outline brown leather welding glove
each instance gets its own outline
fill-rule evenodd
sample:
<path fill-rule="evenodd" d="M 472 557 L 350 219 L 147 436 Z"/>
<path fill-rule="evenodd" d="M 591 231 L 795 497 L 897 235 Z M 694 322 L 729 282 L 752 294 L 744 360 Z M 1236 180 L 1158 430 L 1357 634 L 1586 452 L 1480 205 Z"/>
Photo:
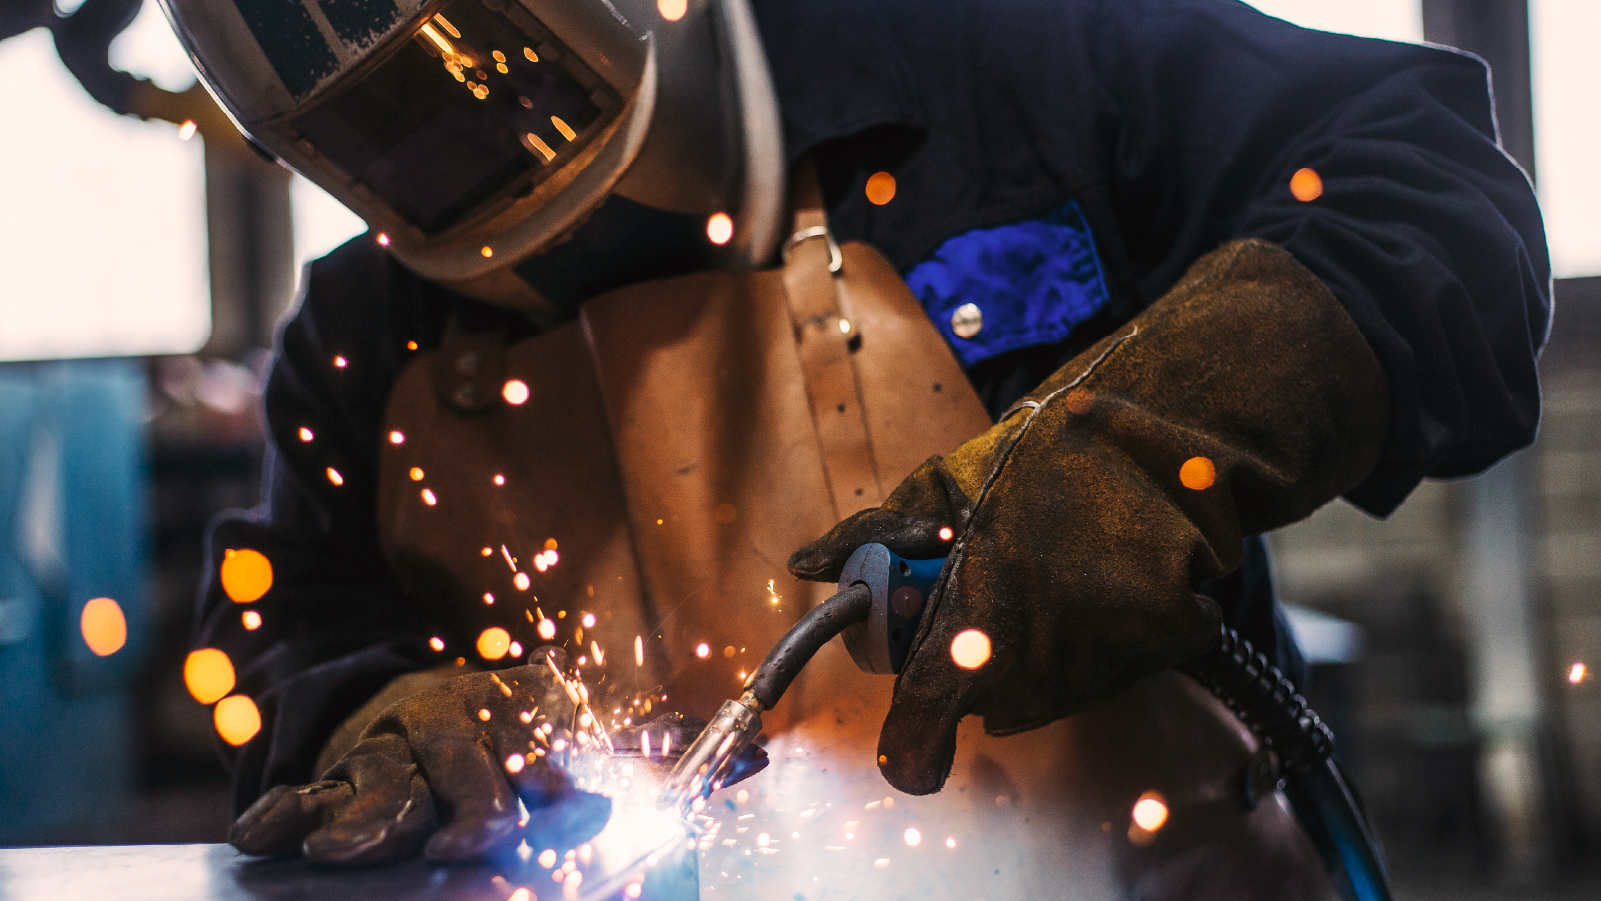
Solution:
<path fill-rule="evenodd" d="M 1324 284 L 1281 248 L 1267 241 L 1229 243 L 1200 259 L 1171 291 L 1119 331 L 1062 368 L 985 433 L 947 456 L 931 458 L 897 487 L 883 506 L 856 514 L 790 559 L 790 569 L 800 578 L 833 581 L 854 549 L 875 541 L 910 559 L 949 556 L 895 690 L 879 744 L 880 768 L 891 785 L 914 795 L 938 791 L 950 771 L 958 722 L 968 713 L 982 714 L 988 731 L 999 735 L 1033 728 L 1083 709 L 1140 679 L 1204 652 L 1217 640 L 1221 610 L 1194 588 L 1238 565 L 1243 537 L 1294 522 L 1363 480 L 1376 464 L 1385 432 L 1387 394 L 1381 367 L 1355 325 Z M 991 654 L 973 669 L 953 660 L 953 640 L 969 629 L 987 636 Z M 983 641 L 968 636 L 963 651 L 983 651 Z"/>
<path fill-rule="evenodd" d="M 431 860 L 445 862 L 474 861 L 520 842 L 518 797 L 528 809 L 533 828 L 583 841 L 600 831 L 610 814 L 610 800 L 578 789 L 564 768 L 589 745 L 578 686 L 561 680 L 542 662 L 503 670 L 461 675 L 395 702 L 363 731 L 360 738 L 316 784 L 274 787 L 239 817 L 230 830 L 229 842 L 247 854 L 274 856 L 302 851 L 311 860 L 338 865 L 370 864 L 414 856 L 420 850 Z"/>

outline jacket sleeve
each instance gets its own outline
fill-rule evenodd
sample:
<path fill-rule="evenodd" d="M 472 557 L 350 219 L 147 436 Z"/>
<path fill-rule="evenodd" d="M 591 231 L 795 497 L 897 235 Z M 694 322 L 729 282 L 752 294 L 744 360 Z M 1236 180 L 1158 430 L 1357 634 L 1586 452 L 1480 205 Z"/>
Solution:
<path fill-rule="evenodd" d="M 1093 44 L 1096 69 L 1113 208 L 1140 293 L 1149 300 L 1173 283 L 1194 258 L 1224 240 L 1258 236 L 1281 244 L 1327 283 L 1361 329 L 1386 371 L 1390 407 L 1385 453 L 1376 471 L 1347 498 L 1377 516 L 1391 512 L 1422 478 L 1470 475 L 1533 440 L 1540 408 L 1535 362 L 1547 334 L 1551 310 L 1549 261 L 1539 211 L 1527 177 L 1499 148 L 1485 65 L 1474 57 L 1444 49 L 1335 35 L 1298 28 L 1230 0 L 1109 0 L 1100 4 Z M 1290 181 L 1301 168 L 1317 173 L 1322 193 L 1313 200 L 1298 200 Z"/>
<path fill-rule="evenodd" d="M 264 395 L 268 440 L 261 505 L 252 511 L 229 511 L 213 522 L 207 544 L 208 574 L 202 586 L 193 644 L 224 650 L 237 670 L 237 692 L 253 698 L 261 714 L 261 731 L 238 748 L 223 747 L 234 779 L 233 801 L 236 814 L 272 785 L 308 782 L 317 752 L 339 724 L 394 677 L 431 663 L 430 627 L 407 606 L 382 557 L 375 518 L 375 481 L 385 402 L 403 358 L 407 330 L 381 302 L 392 264 L 360 238 L 310 267 L 301 307 L 283 330 Z M 228 550 L 260 551 L 272 564 L 273 582 L 266 594 L 250 605 L 230 600 L 218 575 Z M 250 608 L 260 613 L 260 626 L 246 629 L 241 614 Z"/>

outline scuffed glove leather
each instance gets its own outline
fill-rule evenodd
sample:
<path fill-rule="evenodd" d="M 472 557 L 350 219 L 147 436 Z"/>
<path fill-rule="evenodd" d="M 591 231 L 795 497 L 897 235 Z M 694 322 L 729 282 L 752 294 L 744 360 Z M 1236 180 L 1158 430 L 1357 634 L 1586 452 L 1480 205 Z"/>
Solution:
<path fill-rule="evenodd" d="M 578 707 L 544 662 L 497 671 L 465 674 L 396 702 L 363 731 L 359 740 L 316 784 L 274 787 L 242 814 L 230 829 L 229 842 L 248 855 L 280 855 L 301 851 L 313 861 L 344 865 L 372 864 L 413 856 L 421 849 L 430 860 L 445 862 L 471 861 L 514 846 L 520 841 L 518 796 L 543 829 L 587 839 L 605 825 L 611 811 L 610 799 L 578 789 L 561 765 L 574 746 Z M 520 772 L 508 772 L 507 760 L 525 754 Z M 536 739 L 535 729 L 549 723 L 553 731 Z"/>
<path fill-rule="evenodd" d="M 1200 259 L 1172 290 L 1120 330 L 1062 368 L 985 433 L 944 458 L 933 457 L 900 484 L 881 507 L 857 513 L 790 559 L 790 569 L 801 579 L 834 580 L 855 548 L 875 541 L 910 559 L 949 556 L 895 690 L 879 743 L 880 768 L 890 784 L 913 795 L 938 791 L 951 771 L 958 721 L 969 713 L 981 714 L 993 735 L 1027 730 L 1079 711 L 1142 678 L 1196 656 L 1217 641 L 1221 610 L 1194 587 L 1239 565 L 1242 538 L 1296 521 L 1362 481 L 1378 462 L 1388 410 L 1384 376 L 1372 351 L 1328 288 L 1277 244 L 1253 240 L 1228 244 Z M 959 668 L 950 653 L 955 635 L 979 629 L 991 640 L 992 656 L 974 670 Z M 941 527 L 954 529 L 954 541 L 940 540 Z"/>

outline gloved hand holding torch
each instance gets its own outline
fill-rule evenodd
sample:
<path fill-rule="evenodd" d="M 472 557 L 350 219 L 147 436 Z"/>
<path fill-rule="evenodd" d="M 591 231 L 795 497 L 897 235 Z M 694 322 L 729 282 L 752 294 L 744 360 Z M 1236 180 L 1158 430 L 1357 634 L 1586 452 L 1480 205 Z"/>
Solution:
<path fill-rule="evenodd" d="M 1194 588 L 1238 565 L 1242 537 L 1292 523 L 1362 482 L 1379 460 L 1388 410 L 1382 369 L 1357 327 L 1326 286 L 1284 250 L 1266 241 L 1228 243 L 1199 260 L 1176 286 L 1123 328 L 1063 367 L 990 429 L 944 458 L 933 457 L 900 484 L 882 506 L 855 514 L 790 559 L 790 569 L 801 579 L 834 580 L 857 547 L 875 542 L 911 559 L 948 557 L 895 690 L 879 743 L 879 765 L 889 783 L 913 795 L 939 791 L 952 767 L 958 722 L 969 713 L 983 715 L 987 731 L 1000 735 L 1034 728 L 1084 709 L 1138 680 L 1207 651 L 1218 639 L 1221 610 Z"/>

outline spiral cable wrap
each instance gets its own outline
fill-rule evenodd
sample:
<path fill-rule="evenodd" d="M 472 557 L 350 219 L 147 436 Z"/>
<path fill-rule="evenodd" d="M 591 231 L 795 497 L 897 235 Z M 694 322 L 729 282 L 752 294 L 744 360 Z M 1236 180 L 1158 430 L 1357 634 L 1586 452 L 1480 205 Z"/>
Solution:
<path fill-rule="evenodd" d="M 1214 650 L 1179 667 L 1220 699 L 1243 723 L 1278 755 L 1285 771 L 1295 774 L 1305 773 L 1325 762 L 1332 755 L 1334 743 L 1333 732 L 1309 706 L 1279 668 L 1275 666 L 1246 639 L 1226 625 L 1220 628 L 1220 642 Z"/>

